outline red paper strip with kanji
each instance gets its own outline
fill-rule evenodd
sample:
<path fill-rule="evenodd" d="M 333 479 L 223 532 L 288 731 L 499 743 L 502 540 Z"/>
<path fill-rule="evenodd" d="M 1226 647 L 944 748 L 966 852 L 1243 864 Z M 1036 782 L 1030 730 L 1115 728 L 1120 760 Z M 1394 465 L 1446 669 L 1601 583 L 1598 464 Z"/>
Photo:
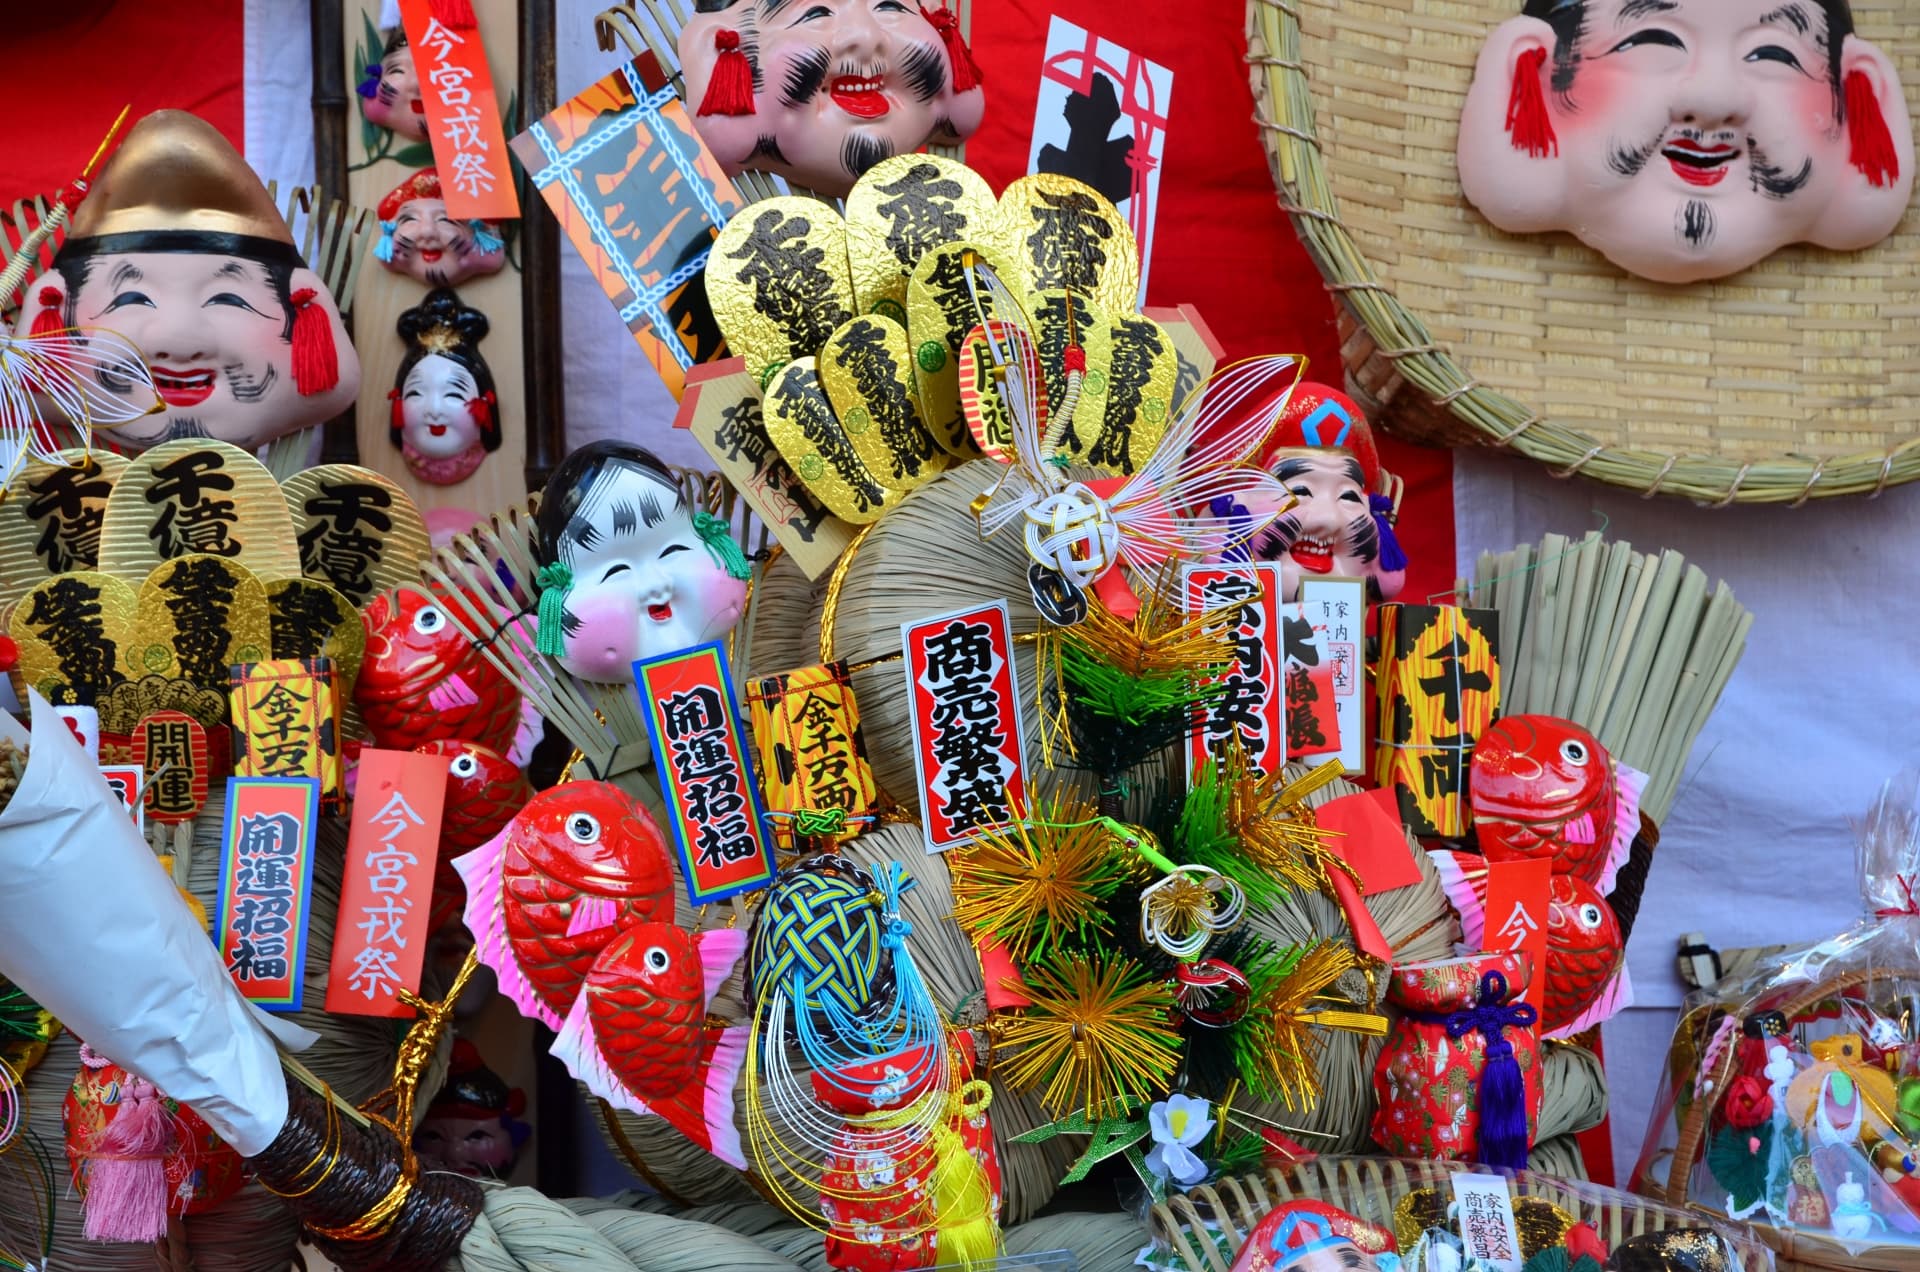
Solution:
<path fill-rule="evenodd" d="M 437 171 L 449 215 L 462 219 L 502 220 L 519 217 L 504 133 L 487 59 L 478 26 L 457 30 L 443 25 L 431 12 L 431 0 L 400 0 L 400 9 L 413 57 Z"/>
<path fill-rule="evenodd" d="M 1009 613 L 1005 601 L 901 625 L 912 714 L 915 762 L 922 804 L 925 841 L 928 852 L 941 852 L 1015 820 L 1016 811 L 1028 807 L 1019 698 L 1014 675 Z"/>
<path fill-rule="evenodd" d="M 1523 951 L 1528 957 L 1532 973 L 1523 998 L 1538 1008 L 1543 1002 L 1547 949 L 1547 932 L 1551 899 L 1552 862 L 1548 857 L 1528 860 L 1489 863 L 1482 947 L 1489 951 Z"/>
<path fill-rule="evenodd" d="M 180 711 L 162 710 L 143 717 L 133 735 L 133 756 L 144 772 L 144 801 L 147 815 L 159 824 L 175 824 L 192 820 L 206 801 L 209 783 L 210 761 L 208 732 L 196 719 Z"/>
<path fill-rule="evenodd" d="M 268 1011 L 295 1011 L 303 1006 L 303 981 L 312 898 L 312 856 L 319 811 L 320 788 L 317 779 L 236 777 L 228 783 L 217 938 L 221 958 L 243 995 Z"/>
<path fill-rule="evenodd" d="M 760 799 L 722 644 L 715 642 L 634 664 L 635 683 L 653 747 L 656 768 L 690 900 L 696 907 L 770 884 L 775 872 L 771 843 L 765 832 Z"/>
<path fill-rule="evenodd" d="M 144 833 L 145 823 L 142 791 L 143 769 L 137 765 L 113 765 L 101 766 L 101 774 L 116 797 L 120 799 L 137 827 Z"/>
<path fill-rule="evenodd" d="M 415 1012 L 399 1001 L 398 990 L 418 993 L 429 929 L 432 889 L 447 782 L 448 756 L 365 748 L 360 754 L 350 832 L 325 1003 L 328 1012 L 409 1019 Z"/>
<path fill-rule="evenodd" d="M 1237 621 L 1233 631 L 1234 661 L 1223 677 L 1224 691 L 1204 712 L 1200 726 L 1188 734 L 1187 760 L 1189 781 L 1211 760 L 1220 759 L 1237 740 L 1252 767 L 1264 774 L 1277 773 L 1288 761 L 1287 736 L 1279 689 L 1282 648 L 1278 600 L 1282 578 L 1277 563 L 1254 565 L 1190 566 L 1185 569 L 1185 605 L 1190 616 L 1235 606 Z"/>

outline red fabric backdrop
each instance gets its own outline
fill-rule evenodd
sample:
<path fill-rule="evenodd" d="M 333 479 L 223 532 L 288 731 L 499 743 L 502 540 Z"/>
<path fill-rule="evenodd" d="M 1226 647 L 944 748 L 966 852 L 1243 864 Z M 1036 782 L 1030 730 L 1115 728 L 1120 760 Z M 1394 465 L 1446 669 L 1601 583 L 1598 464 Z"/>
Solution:
<path fill-rule="evenodd" d="M 0 203 L 57 191 L 75 177 L 123 105 L 132 104 L 128 123 L 160 108 L 186 109 L 213 123 L 237 148 L 244 145 L 244 0 L 45 0 L 7 6 L 7 35 L 0 43 L 0 80 L 9 86 L 10 108 L 0 116 Z M 288 4 L 289 20 L 306 21 L 305 5 Z M 308 111 L 311 105 L 303 100 L 283 103 L 286 111 Z"/>

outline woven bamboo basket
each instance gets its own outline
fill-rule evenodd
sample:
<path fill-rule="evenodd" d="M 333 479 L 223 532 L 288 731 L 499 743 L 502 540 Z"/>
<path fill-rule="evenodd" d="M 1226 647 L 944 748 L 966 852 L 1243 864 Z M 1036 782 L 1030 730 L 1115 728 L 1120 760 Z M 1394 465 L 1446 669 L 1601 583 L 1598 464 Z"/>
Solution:
<path fill-rule="evenodd" d="M 1323 1158 L 1202 1186 L 1152 1208 L 1148 1222 L 1156 1242 L 1170 1249 L 1194 1272 L 1226 1272 L 1245 1243 L 1247 1233 L 1280 1203 L 1295 1198 L 1313 1198 L 1384 1227 L 1394 1228 L 1396 1207 L 1412 1191 L 1429 1188 L 1447 1189 L 1450 1176 L 1469 1167 L 1451 1163 L 1380 1158 Z M 1577 1222 L 1589 1223 L 1609 1247 L 1642 1234 L 1700 1225 L 1699 1219 L 1685 1212 L 1618 1192 L 1586 1188 L 1535 1170 L 1514 1176 L 1514 1196 L 1543 1200 Z M 1732 1242 L 1746 1272 L 1761 1272 L 1769 1266 L 1768 1252 L 1759 1242 L 1740 1237 Z"/>
<path fill-rule="evenodd" d="M 1677 1137 L 1662 1181 L 1643 1165 L 1634 1182 L 1636 1187 L 1671 1206 L 1713 1204 L 1713 1197 L 1690 1197 L 1695 1165 L 1706 1151 L 1710 1121 L 1731 1083 L 1737 1063 L 1737 1048 L 1725 1047 L 1696 1096 L 1681 1116 Z M 1754 1222 L 1751 1229 L 1779 1254 L 1778 1267 L 1784 1272 L 1859 1268 L 1871 1272 L 1915 1272 L 1920 1269 L 1920 1245 L 1883 1245 L 1852 1248 L 1818 1233 L 1785 1230 Z M 1908 969 L 1879 968 L 1832 974 L 1777 1002 L 1769 995 L 1765 1005 L 1794 1021 L 1839 997 L 1854 994 L 1872 995 L 1876 986 L 1885 986 L 1893 997 L 1893 982 L 1910 983 L 1912 973 Z M 1680 1023 L 1669 1058 L 1669 1073 L 1691 1074 L 1699 1070 L 1698 1042 L 1710 1017 L 1718 1010 L 1739 1013 L 1754 1009 L 1752 996 L 1740 994 L 1693 1007 Z"/>
<path fill-rule="evenodd" d="M 1417 442 L 1508 448 L 1566 475 L 1711 503 L 1802 503 L 1809 498 L 1879 491 L 1920 476 L 1920 313 L 1911 306 L 1911 275 L 1920 258 L 1920 218 L 1910 214 L 1892 238 L 1860 254 L 1792 246 L 1738 276 L 1680 289 L 1630 277 L 1567 235 L 1513 236 L 1495 229 L 1462 199 L 1454 156 L 1460 108 L 1481 43 L 1496 24 L 1519 13 L 1518 0 L 1249 0 L 1249 40 L 1256 113 L 1282 203 L 1338 302 L 1348 381 L 1376 424 Z M 1909 84 L 1920 74 L 1920 29 L 1903 0 L 1854 0 L 1856 23 L 1891 55 Z"/>

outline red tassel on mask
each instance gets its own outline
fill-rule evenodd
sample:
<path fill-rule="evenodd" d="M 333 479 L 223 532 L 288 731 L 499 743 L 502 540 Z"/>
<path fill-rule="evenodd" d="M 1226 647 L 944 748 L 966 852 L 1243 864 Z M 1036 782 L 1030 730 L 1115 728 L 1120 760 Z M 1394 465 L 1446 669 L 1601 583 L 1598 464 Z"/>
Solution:
<path fill-rule="evenodd" d="M 494 415 L 496 396 L 491 390 L 471 400 L 468 405 L 470 414 L 476 426 L 484 437 L 492 432 L 497 428 Z"/>
<path fill-rule="evenodd" d="M 165 1235 L 168 1223 L 168 1191 L 164 1159 L 177 1147 L 177 1124 L 156 1089 L 148 1081 L 129 1075 L 121 1093 L 121 1108 L 100 1136 L 88 1160 L 87 1187 L 84 1202 L 84 1235 L 88 1240 L 143 1243 L 157 1241 Z"/>
<path fill-rule="evenodd" d="M 1845 77 L 1845 107 L 1850 139 L 1850 162 L 1876 187 L 1891 186 L 1899 174 L 1899 162 L 1892 138 L 1869 78 L 1864 71 L 1854 70 Z"/>
<path fill-rule="evenodd" d="M 338 358 L 328 313 L 317 302 L 318 292 L 311 288 L 302 288 L 292 293 L 289 300 L 296 311 L 292 334 L 293 375 L 298 392 L 303 396 L 312 396 L 330 391 L 339 383 Z"/>
<path fill-rule="evenodd" d="M 1505 122 L 1514 147 L 1537 159 L 1558 153 L 1557 139 L 1548 114 L 1542 82 L 1542 71 L 1548 55 L 1544 48 L 1535 48 L 1522 55 L 1517 63 Z"/>
<path fill-rule="evenodd" d="M 729 29 L 715 32 L 715 45 L 718 55 L 709 82 L 698 111 L 699 116 L 743 116 L 756 114 L 753 98 L 753 69 L 740 45 L 739 32 Z"/>
<path fill-rule="evenodd" d="M 389 390 L 388 394 L 390 415 L 390 428 L 395 431 L 402 430 L 404 423 L 404 419 L 400 389 L 396 387 Z"/>
<path fill-rule="evenodd" d="M 30 338 L 37 338 L 58 332 L 64 325 L 61 318 L 62 294 L 58 288 L 48 286 L 42 288 L 38 294 L 38 302 L 41 307 L 34 317 L 29 333 Z"/>
<path fill-rule="evenodd" d="M 968 92 L 981 84 L 982 76 L 960 31 L 957 14 L 943 6 L 930 10 L 922 6 L 921 14 L 939 33 L 944 44 L 951 70 L 953 92 Z"/>
<path fill-rule="evenodd" d="M 477 20 L 470 0 L 429 0 L 429 14 L 445 28 L 462 30 L 475 29 Z"/>

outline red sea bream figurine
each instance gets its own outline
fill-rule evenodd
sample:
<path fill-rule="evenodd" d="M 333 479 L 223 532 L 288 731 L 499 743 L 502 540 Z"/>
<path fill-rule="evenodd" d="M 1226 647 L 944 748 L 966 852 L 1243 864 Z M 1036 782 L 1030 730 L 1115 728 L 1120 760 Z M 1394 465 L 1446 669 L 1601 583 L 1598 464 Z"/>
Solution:
<path fill-rule="evenodd" d="M 662 832 L 639 802 L 605 781 L 572 781 L 539 793 L 494 840 L 455 861 L 467 887 L 466 922 L 476 941 L 480 961 L 495 972 L 500 988 L 523 1013 L 558 1030 L 594 961 L 625 925 L 671 921 L 674 880 Z"/>
<path fill-rule="evenodd" d="M 456 626 L 435 599 L 418 590 L 403 588 L 376 596 L 362 611 L 367 634 L 366 654 L 353 696 L 376 747 L 408 751 L 432 740 L 468 740 L 502 752 L 511 747 L 520 724 L 521 695 Z"/>

